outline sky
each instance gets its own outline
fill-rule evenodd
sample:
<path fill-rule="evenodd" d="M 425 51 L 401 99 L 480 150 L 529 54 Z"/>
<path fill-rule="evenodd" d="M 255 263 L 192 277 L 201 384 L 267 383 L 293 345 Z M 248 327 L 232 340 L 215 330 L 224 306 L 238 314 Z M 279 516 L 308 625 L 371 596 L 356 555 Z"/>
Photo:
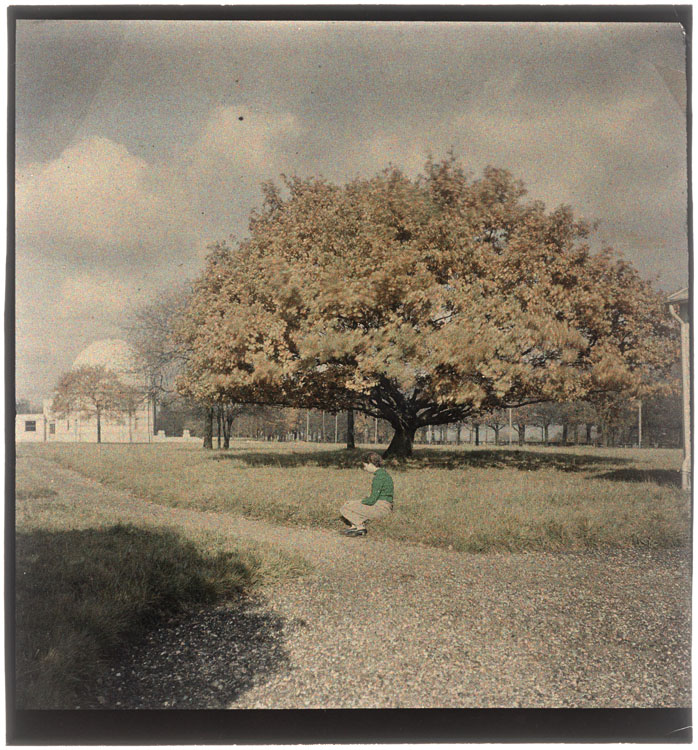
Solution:
<path fill-rule="evenodd" d="M 541 199 L 550 208 L 569 203 L 579 216 L 599 222 L 592 247 L 613 246 L 659 289 L 670 293 L 688 284 L 685 51 L 683 30 L 678 23 L 505 23 L 18 20 L 16 37 L 15 166 L 16 396 L 37 401 L 50 396 L 58 379 L 85 347 L 99 338 L 122 338 L 128 313 L 154 300 L 160 292 L 199 275 L 210 243 L 245 237 L 249 212 L 261 202 L 260 184 L 284 174 L 319 175 L 336 182 L 371 176 L 391 163 L 416 176 L 430 155 L 439 160 L 452 151 L 474 178 L 488 165 L 506 168 L 526 184 L 529 199 Z"/>

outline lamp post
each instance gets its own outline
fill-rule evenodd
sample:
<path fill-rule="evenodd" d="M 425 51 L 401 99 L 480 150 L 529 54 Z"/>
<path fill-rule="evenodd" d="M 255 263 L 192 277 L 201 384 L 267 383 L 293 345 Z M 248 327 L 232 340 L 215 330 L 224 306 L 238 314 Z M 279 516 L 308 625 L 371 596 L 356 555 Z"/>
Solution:
<path fill-rule="evenodd" d="M 682 489 L 687 490 L 691 489 L 691 411 L 690 388 L 690 307 L 688 288 L 683 288 L 668 297 L 666 301 L 671 315 L 680 323 L 681 337 L 682 381 L 683 407 L 682 413 L 683 429 L 684 457 L 681 469 Z"/>

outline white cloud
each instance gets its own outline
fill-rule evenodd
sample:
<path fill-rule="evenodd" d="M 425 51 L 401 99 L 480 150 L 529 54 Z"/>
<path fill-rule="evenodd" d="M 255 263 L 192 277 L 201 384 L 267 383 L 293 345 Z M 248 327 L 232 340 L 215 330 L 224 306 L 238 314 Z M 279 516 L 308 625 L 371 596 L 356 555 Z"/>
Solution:
<path fill-rule="evenodd" d="M 133 155 L 123 146 L 103 137 L 93 137 L 70 146 L 56 159 L 45 163 L 30 164 L 18 171 L 16 177 L 16 216 L 18 236 L 29 240 L 43 239 L 64 246 L 74 245 L 101 252 L 108 247 L 118 254 L 130 256 L 139 249 L 157 246 L 160 253 L 167 250 L 167 241 L 173 233 L 181 231 L 186 204 L 184 196 L 175 183 L 162 181 L 147 162 Z"/>

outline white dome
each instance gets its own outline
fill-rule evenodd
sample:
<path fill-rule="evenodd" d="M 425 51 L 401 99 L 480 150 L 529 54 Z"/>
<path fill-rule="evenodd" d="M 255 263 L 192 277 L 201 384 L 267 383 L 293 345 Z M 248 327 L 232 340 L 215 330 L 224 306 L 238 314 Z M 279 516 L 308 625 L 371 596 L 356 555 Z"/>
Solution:
<path fill-rule="evenodd" d="M 137 371 L 136 360 L 133 350 L 125 341 L 118 339 L 105 339 L 94 342 L 83 350 L 75 359 L 72 368 L 73 369 L 83 366 L 102 366 L 116 373 L 124 383 L 131 385 L 139 385 L 143 378 Z"/>

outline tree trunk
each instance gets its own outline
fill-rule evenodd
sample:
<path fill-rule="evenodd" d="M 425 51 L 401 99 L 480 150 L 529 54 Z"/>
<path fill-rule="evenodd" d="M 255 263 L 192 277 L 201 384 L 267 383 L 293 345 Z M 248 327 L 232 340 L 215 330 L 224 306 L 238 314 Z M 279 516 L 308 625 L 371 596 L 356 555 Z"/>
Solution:
<path fill-rule="evenodd" d="M 203 449 L 213 449 L 213 425 L 214 411 L 213 407 L 207 407 L 204 422 L 204 436 Z"/>
<path fill-rule="evenodd" d="M 586 430 L 586 444 L 590 444 L 591 442 L 591 434 L 592 424 L 587 422 L 585 426 Z"/>
<path fill-rule="evenodd" d="M 457 429 L 456 442 L 457 445 L 461 445 L 462 439 L 462 426 L 463 426 L 461 422 L 460 421 L 457 425 Z"/>
<path fill-rule="evenodd" d="M 218 407 L 216 416 L 217 418 L 217 449 L 220 450 L 222 445 L 221 440 L 221 431 L 222 433 L 221 427 L 222 419 L 220 407 Z"/>
<path fill-rule="evenodd" d="M 494 432 L 495 437 L 494 441 L 497 446 L 500 444 L 499 437 L 501 427 L 500 426 L 496 426 L 492 428 Z"/>
<path fill-rule="evenodd" d="M 347 436 L 346 440 L 347 444 L 346 447 L 348 450 L 355 450 L 354 419 L 354 410 L 350 408 L 347 412 Z"/>
<path fill-rule="evenodd" d="M 564 422 L 562 426 L 562 434 L 561 441 L 563 445 L 567 445 L 568 443 L 568 423 Z"/>
<path fill-rule="evenodd" d="M 544 440 L 544 445 L 547 446 L 549 445 L 549 427 L 546 423 L 543 428 L 544 436 L 543 434 Z"/>
<path fill-rule="evenodd" d="M 525 443 L 525 436 L 526 424 L 518 424 L 518 442 L 519 446 L 523 446 Z"/>
<path fill-rule="evenodd" d="M 225 450 L 229 449 L 230 445 L 230 438 L 232 430 L 232 425 L 234 418 L 229 417 L 225 415 L 223 422 L 223 446 Z"/>
<path fill-rule="evenodd" d="M 96 415 L 97 419 L 97 444 L 101 443 L 101 413 L 100 409 L 97 409 Z"/>
<path fill-rule="evenodd" d="M 476 447 L 480 445 L 480 435 L 479 433 L 480 429 L 480 425 L 475 423 L 474 427 L 475 443 Z"/>
<path fill-rule="evenodd" d="M 400 425 L 394 428 L 395 432 L 389 445 L 385 452 L 383 453 L 383 457 L 395 457 L 402 458 L 412 456 L 412 451 L 416 426 L 405 427 Z"/>

